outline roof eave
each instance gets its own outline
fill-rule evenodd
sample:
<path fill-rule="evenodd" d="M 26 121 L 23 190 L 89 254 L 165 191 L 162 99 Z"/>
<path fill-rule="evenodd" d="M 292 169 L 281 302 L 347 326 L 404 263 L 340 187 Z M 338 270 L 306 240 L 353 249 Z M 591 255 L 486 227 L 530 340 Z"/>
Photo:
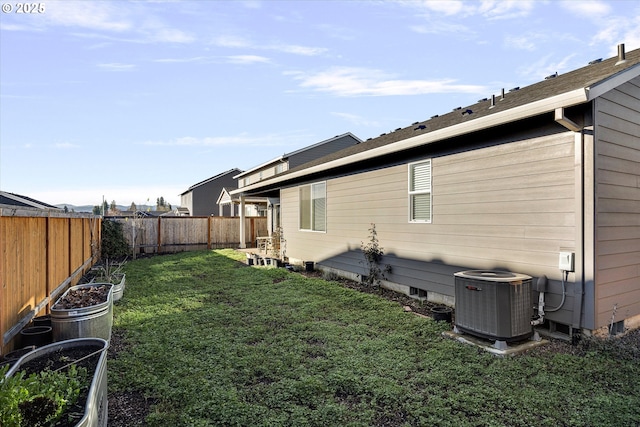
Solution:
<path fill-rule="evenodd" d="M 592 86 L 585 88 L 587 95 L 589 101 L 601 96 L 601 95 L 612 90 L 628 81 L 640 76 L 640 62 L 622 71 L 596 83 Z"/>
<path fill-rule="evenodd" d="M 284 154 L 283 155 L 263 163 L 248 170 L 234 176 L 233 175 L 233 179 L 237 179 L 243 176 L 245 176 L 257 171 L 271 164 L 276 164 L 283 161 L 286 157 L 288 155 Z"/>
<path fill-rule="evenodd" d="M 264 187 L 312 174 L 390 154 L 446 139 L 517 121 L 545 113 L 553 111 L 557 108 L 577 105 L 589 101 L 585 87 L 574 90 L 507 110 L 455 125 L 385 145 L 365 151 L 283 175 L 278 176 L 252 184 L 230 192 L 231 196 L 256 190 Z"/>

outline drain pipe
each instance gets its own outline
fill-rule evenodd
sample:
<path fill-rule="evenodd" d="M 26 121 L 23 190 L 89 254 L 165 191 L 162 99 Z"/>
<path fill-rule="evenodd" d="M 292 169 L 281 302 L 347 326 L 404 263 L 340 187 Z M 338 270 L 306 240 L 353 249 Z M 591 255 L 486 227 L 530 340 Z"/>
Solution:
<path fill-rule="evenodd" d="M 544 276 L 539 277 L 536 284 L 536 289 L 539 293 L 538 307 L 537 308 L 538 314 L 535 319 L 531 320 L 531 325 L 536 326 L 544 323 L 544 318 L 545 314 L 544 310 L 545 302 L 545 294 L 547 286 L 547 279 L 546 275 L 542 275 Z"/>

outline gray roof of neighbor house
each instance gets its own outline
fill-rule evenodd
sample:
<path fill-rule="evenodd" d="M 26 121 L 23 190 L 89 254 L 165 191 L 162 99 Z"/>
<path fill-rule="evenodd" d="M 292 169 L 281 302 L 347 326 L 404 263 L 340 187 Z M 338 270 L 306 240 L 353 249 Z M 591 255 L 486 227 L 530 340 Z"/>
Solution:
<path fill-rule="evenodd" d="M 183 195 L 202 185 L 218 179 L 227 175 L 232 174 L 234 175 L 242 172 L 239 168 L 234 168 L 227 171 L 218 174 L 212 177 L 199 182 L 191 186 L 185 191 L 180 195 Z"/>
<path fill-rule="evenodd" d="M 59 211 L 62 209 L 57 207 L 34 199 L 29 197 L 8 192 L 0 191 L 0 205 L 5 205 L 21 207 L 34 208 L 48 210 L 52 210 Z"/>
<path fill-rule="evenodd" d="M 267 166 L 281 162 L 287 159 L 298 155 L 305 152 L 333 142 L 339 139 L 346 138 L 351 138 L 358 143 L 363 141 L 350 132 L 342 134 L 302 148 L 289 153 L 285 153 L 280 156 L 263 163 L 248 170 L 240 173 L 233 178 L 239 178 L 250 174 L 266 167 Z"/>
<path fill-rule="evenodd" d="M 557 108 L 563 108 L 585 103 L 629 80 L 640 75 L 640 48 L 624 54 L 624 46 L 620 44 L 618 56 L 607 59 L 591 61 L 587 66 L 562 74 L 556 74 L 548 77 L 544 80 L 526 87 L 512 89 L 479 101 L 473 105 L 456 108 L 449 112 L 379 136 L 291 169 L 279 175 L 233 191 L 232 194 L 275 188 L 280 184 L 293 179 L 383 155 L 398 152 L 434 142 L 550 112 Z"/>

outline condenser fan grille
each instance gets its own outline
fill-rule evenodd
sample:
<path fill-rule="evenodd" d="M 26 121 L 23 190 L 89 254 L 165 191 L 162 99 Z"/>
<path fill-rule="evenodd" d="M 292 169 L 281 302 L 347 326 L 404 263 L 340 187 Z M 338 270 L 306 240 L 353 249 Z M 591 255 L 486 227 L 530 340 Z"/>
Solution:
<path fill-rule="evenodd" d="M 462 331 L 488 339 L 506 341 L 518 341 L 529 337 L 532 333 L 531 321 L 532 311 L 531 299 L 532 283 L 532 278 L 523 274 L 499 271 L 477 270 L 455 273 L 455 291 L 456 327 Z"/>

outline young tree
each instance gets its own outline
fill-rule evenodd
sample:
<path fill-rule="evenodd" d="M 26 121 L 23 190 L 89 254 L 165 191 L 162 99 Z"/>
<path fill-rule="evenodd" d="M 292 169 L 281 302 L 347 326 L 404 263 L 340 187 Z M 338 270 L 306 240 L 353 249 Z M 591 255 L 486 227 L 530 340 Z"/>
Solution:
<path fill-rule="evenodd" d="M 135 212 L 137 211 L 137 207 L 135 203 L 136 202 L 132 202 L 129 208 L 130 211 Z"/>
<path fill-rule="evenodd" d="M 65 205 L 63 210 L 64 210 L 65 213 L 68 213 L 69 211 L 68 207 Z"/>

